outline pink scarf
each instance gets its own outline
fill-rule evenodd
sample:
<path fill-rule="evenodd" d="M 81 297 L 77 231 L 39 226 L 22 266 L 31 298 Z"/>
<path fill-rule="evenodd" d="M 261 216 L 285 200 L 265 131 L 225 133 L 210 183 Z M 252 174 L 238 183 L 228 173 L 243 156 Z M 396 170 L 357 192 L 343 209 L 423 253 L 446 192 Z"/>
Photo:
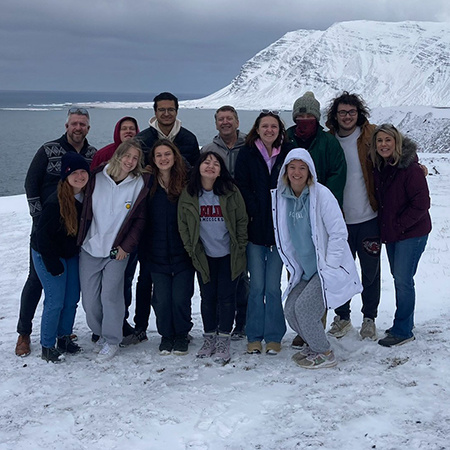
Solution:
<path fill-rule="evenodd" d="M 255 146 L 257 147 L 264 159 L 267 165 L 269 172 L 270 173 L 278 155 L 279 155 L 281 150 L 281 146 L 279 147 L 273 147 L 272 150 L 272 154 L 270 157 L 267 150 L 265 146 L 260 138 L 258 138 L 255 142 Z"/>

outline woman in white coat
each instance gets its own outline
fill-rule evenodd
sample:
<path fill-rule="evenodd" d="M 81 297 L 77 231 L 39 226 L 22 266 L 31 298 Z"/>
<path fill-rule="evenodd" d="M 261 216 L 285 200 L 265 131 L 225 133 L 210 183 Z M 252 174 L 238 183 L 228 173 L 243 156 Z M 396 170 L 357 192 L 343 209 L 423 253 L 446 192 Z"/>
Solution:
<path fill-rule="evenodd" d="M 362 288 L 353 258 L 347 243 L 347 229 L 339 205 L 332 193 L 324 186 L 317 182 L 315 167 L 309 152 L 298 148 L 289 152 L 281 169 L 276 189 L 272 190 L 272 204 L 275 235 L 278 251 L 290 275 L 288 286 L 284 295 L 287 299 L 285 305 L 285 316 L 291 328 L 301 336 L 307 344 L 292 358 L 299 366 L 309 369 L 331 367 L 336 365 L 336 360 L 326 336 L 321 320 L 326 308 L 334 309 L 343 304 L 354 295 L 361 292 Z"/>

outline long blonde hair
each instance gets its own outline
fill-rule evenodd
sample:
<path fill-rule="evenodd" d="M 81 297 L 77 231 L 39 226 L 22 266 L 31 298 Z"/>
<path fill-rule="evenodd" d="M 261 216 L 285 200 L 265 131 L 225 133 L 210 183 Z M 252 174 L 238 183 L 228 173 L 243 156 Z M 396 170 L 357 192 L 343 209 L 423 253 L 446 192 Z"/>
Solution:
<path fill-rule="evenodd" d="M 60 180 L 57 187 L 57 194 L 59 203 L 61 219 L 62 224 L 65 226 L 68 235 L 73 237 L 77 235 L 78 229 L 78 216 L 76 206 L 76 202 L 73 189 L 69 183 L 67 179 L 63 180 L 65 181 Z"/>
<path fill-rule="evenodd" d="M 107 169 L 107 174 L 115 180 L 120 176 L 121 172 L 121 160 L 126 153 L 132 148 L 136 149 L 138 151 L 139 155 L 138 163 L 131 173 L 136 177 L 141 176 L 144 170 L 143 158 L 143 154 L 141 146 L 138 140 L 134 139 L 130 139 L 122 143 L 118 146 L 109 162 Z"/>

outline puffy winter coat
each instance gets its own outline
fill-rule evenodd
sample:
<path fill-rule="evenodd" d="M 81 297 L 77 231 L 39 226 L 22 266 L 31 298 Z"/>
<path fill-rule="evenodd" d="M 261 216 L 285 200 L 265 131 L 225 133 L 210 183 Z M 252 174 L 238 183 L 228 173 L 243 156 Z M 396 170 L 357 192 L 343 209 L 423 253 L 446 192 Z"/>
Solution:
<path fill-rule="evenodd" d="M 307 164 L 314 180 L 309 186 L 310 211 L 312 238 L 316 253 L 318 273 L 321 283 L 325 306 L 329 309 L 334 309 L 348 301 L 353 296 L 363 291 L 357 270 L 347 242 L 347 229 L 338 202 L 329 189 L 317 182 L 317 178 L 313 161 L 308 151 L 304 149 L 294 149 L 287 156 L 281 169 L 276 189 L 272 189 L 272 209 L 276 242 L 280 256 L 290 274 L 288 285 L 283 297 L 285 298 L 300 281 L 304 272 L 296 257 L 295 250 L 291 240 L 287 221 L 286 200 L 281 194 L 287 187 L 283 179 L 285 168 L 291 160 L 301 160 Z"/>
<path fill-rule="evenodd" d="M 386 164 L 380 171 L 377 167 L 373 169 L 376 194 L 379 205 L 378 217 L 382 242 L 391 243 L 414 237 L 420 237 L 430 233 L 432 227 L 429 213 L 430 201 L 428 186 L 424 173 L 417 161 L 417 145 L 406 136 L 403 141 L 401 160 L 396 166 Z"/>

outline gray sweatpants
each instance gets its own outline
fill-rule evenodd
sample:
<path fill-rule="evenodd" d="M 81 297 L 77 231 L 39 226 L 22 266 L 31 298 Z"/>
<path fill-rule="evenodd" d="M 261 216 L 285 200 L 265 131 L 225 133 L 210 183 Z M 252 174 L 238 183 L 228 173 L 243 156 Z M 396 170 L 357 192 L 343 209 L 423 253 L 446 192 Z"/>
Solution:
<path fill-rule="evenodd" d="M 319 353 L 323 353 L 329 351 L 331 347 L 327 339 L 323 325 L 321 320 L 325 311 L 325 307 L 322 294 L 322 290 L 320 280 L 317 272 L 309 281 L 301 280 L 291 291 L 285 303 L 284 311 L 286 319 L 291 328 L 306 342 L 312 351 Z"/>
<path fill-rule="evenodd" d="M 93 257 L 81 248 L 79 265 L 80 275 L 80 281 L 82 296 L 82 304 L 86 314 L 87 324 L 94 334 L 101 336 L 110 344 L 118 345 L 122 341 L 123 335 L 122 327 L 125 314 L 124 291 L 124 274 L 128 261 L 128 257 L 120 261 L 105 258 Z"/>

